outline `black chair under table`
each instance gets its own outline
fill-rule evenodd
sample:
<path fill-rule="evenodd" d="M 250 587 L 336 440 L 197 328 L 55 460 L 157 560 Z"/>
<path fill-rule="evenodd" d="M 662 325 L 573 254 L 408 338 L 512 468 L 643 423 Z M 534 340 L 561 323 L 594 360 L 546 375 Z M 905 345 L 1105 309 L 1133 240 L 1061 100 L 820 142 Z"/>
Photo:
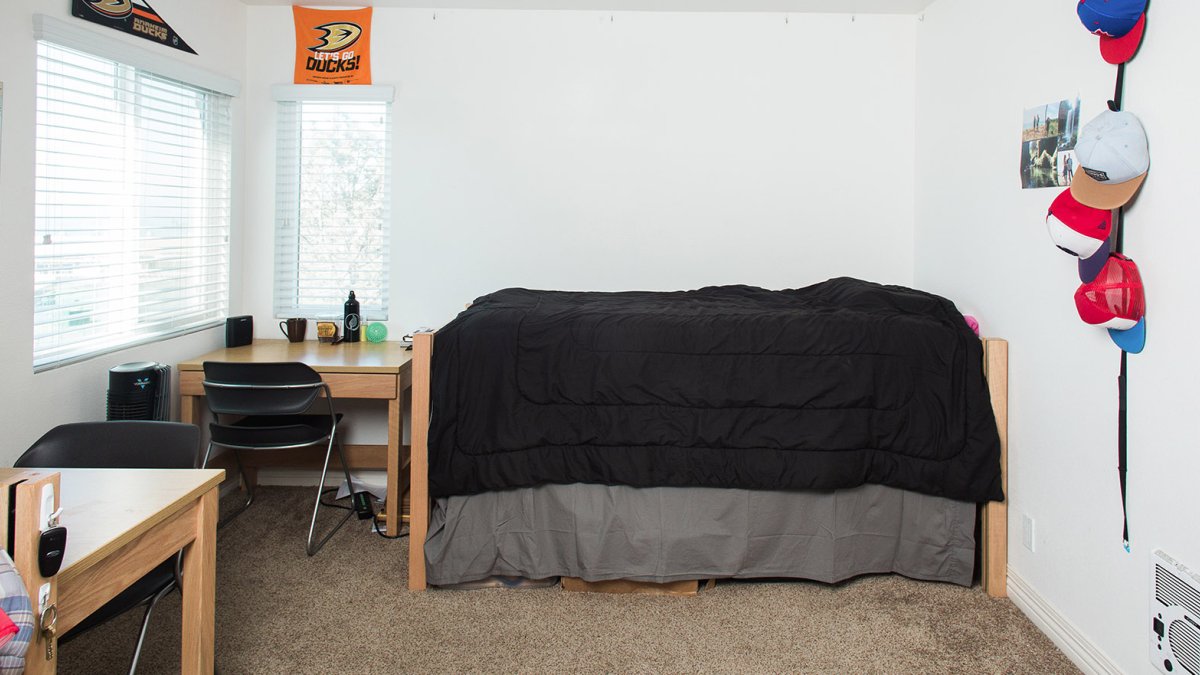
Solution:
<path fill-rule="evenodd" d="M 322 495 L 337 488 L 323 487 L 335 446 L 349 489 L 353 485 L 338 430 L 341 414 L 335 412 L 329 387 L 310 366 L 295 362 L 265 363 L 207 362 L 203 364 L 205 397 L 215 420 L 210 425 L 210 441 L 201 465 L 206 468 L 214 446 L 231 450 L 247 491 L 247 499 L 239 509 L 225 518 L 223 524 L 250 506 L 254 497 L 253 485 L 245 479 L 240 452 L 247 450 L 294 450 L 325 443 L 326 452 L 306 544 L 307 555 L 313 556 L 355 512 L 351 507 L 322 501 Z M 315 546 L 314 537 L 318 513 L 322 505 L 350 510 Z M 309 413 L 322 394 L 325 402 L 320 413 Z"/>
<path fill-rule="evenodd" d="M 199 428 L 193 425 L 161 421 L 107 421 L 65 424 L 51 429 L 16 460 L 14 468 L 116 468 L 195 469 L 199 443 Z M 172 590 L 181 588 L 180 570 L 183 556 L 181 552 L 163 562 L 57 639 L 61 645 L 130 610 L 144 605 L 145 609 L 129 673 L 135 673 L 152 611 L 158 602 Z"/>

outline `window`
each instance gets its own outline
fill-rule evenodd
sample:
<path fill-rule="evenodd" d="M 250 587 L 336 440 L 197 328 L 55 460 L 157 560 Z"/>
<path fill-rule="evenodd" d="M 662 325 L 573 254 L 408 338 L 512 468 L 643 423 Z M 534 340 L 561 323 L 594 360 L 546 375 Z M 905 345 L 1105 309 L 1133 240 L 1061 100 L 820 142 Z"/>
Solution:
<path fill-rule="evenodd" d="M 228 295 L 228 237 L 231 214 L 231 96 L 165 77 L 125 62 L 39 40 L 37 62 L 34 313 L 34 369 L 39 370 L 148 341 L 216 325 L 227 314 Z"/>
<path fill-rule="evenodd" d="M 337 100 L 280 100 L 278 104 L 275 313 L 279 317 L 339 318 L 350 289 L 355 291 L 363 320 L 386 320 L 388 313 L 390 226 L 390 87 L 348 87 L 355 95 Z M 276 90 L 290 95 L 294 91 L 330 90 L 330 85 L 305 87 L 283 87 Z M 366 90 L 366 97 L 383 96 L 388 100 L 353 100 Z"/>

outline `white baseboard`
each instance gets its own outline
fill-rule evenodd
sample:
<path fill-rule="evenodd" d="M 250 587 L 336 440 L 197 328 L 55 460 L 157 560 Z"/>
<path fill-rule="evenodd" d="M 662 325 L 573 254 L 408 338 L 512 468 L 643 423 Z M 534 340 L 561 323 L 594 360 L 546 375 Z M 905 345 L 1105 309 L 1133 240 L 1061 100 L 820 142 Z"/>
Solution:
<path fill-rule="evenodd" d="M 1010 600 L 1078 667 L 1090 675 L 1122 675 L 1123 671 L 1054 607 L 1050 604 L 1029 584 L 1009 568 L 1007 574 L 1007 589 Z"/>

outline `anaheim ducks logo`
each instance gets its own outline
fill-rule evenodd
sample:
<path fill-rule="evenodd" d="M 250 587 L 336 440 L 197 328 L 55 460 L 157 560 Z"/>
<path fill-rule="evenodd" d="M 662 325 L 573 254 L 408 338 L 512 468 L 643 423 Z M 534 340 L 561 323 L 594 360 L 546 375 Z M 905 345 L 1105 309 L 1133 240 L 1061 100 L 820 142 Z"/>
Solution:
<path fill-rule="evenodd" d="M 321 53 L 338 52 L 348 49 L 358 40 L 362 33 L 362 29 L 359 25 L 349 22 L 333 22 L 314 27 L 314 30 L 319 30 L 325 33 L 318 39 L 322 42 L 316 46 L 308 47 L 310 51 Z"/>
<path fill-rule="evenodd" d="M 124 18 L 128 16 L 132 13 L 133 7 L 131 0 L 85 0 L 85 2 L 91 9 L 104 16 L 114 18 Z"/>

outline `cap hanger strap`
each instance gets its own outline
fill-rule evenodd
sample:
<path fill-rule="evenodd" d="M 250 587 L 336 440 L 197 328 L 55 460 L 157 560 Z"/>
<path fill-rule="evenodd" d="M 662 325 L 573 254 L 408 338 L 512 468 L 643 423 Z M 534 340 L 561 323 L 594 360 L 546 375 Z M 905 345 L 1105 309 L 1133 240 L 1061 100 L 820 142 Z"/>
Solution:
<path fill-rule="evenodd" d="M 1126 483 L 1127 467 L 1127 409 L 1126 405 L 1127 393 L 1127 381 L 1126 374 L 1127 354 L 1123 349 L 1121 353 L 1120 372 L 1118 379 L 1119 398 L 1118 443 L 1118 466 L 1123 518 L 1123 545 L 1126 551 L 1130 551 L 1127 507 L 1127 487 Z"/>
<path fill-rule="evenodd" d="M 1116 253 L 1123 254 L 1124 230 L 1123 224 L 1124 216 L 1124 206 L 1117 208 L 1117 215 L 1115 223 L 1115 233 L 1114 250 Z"/>
<path fill-rule="evenodd" d="M 1111 111 L 1116 112 L 1122 110 L 1123 87 L 1125 64 L 1122 63 L 1117 66 L 1117 73 L 1113 100 L 1108 101 L 1108 106 Z"/>
<path fill-rule="evenodd" d="M 1118 465 L 1123 521 L 1123 546 L 1126 552 L 1130 551 L 1127 505 L 1127 354 L 1122 348 L 1118 384 L 1119 405 L 1118 410 Z M 1113 99 L 1107 102 L 1109 109 L 1116 112 L 1121 110 L 1122 104 L 1125 62 L 1117 65 L 1117 72 Z M 1123 228 L 1124 206 L 1117 208 L 1116 231 L 1114 245 L 1115 252 L 1123 254 L 1124 226 Z"/>

